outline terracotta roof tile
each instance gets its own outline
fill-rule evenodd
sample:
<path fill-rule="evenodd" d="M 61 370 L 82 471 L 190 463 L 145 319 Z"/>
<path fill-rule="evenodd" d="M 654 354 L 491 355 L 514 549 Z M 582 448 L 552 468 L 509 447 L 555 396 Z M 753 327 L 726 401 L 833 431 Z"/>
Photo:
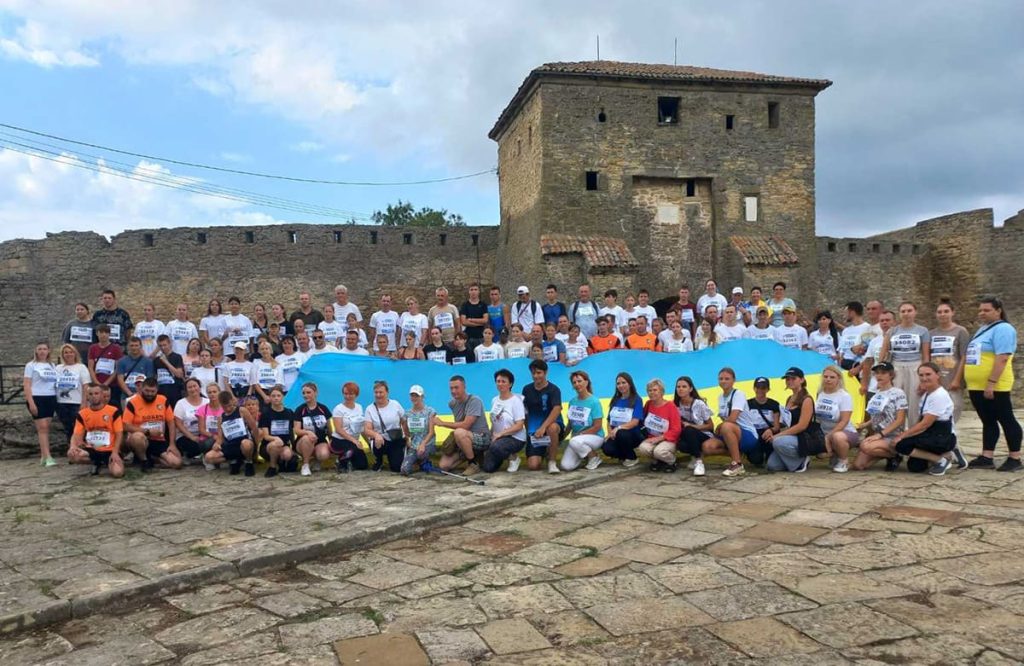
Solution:
<path fill-rule="evenodd" d="M 602 268 L 634 268 L 639 265 L 631 251 L 623 240 L 609 237 L 597 236 L 562 234 L 546 234 L 541 236 L 540 242 L 542 255 L 582 254 L 589 267 Z"/>
<path fill-rule="evenodd" d="M 799 260 L 797 255 L 787 242 L 780 237 L 775 235 L 767 236 L 730 236 L 729 240 L 734 249 L 739 253 L 746 265 L 786 265 L 797 264 Z"/>

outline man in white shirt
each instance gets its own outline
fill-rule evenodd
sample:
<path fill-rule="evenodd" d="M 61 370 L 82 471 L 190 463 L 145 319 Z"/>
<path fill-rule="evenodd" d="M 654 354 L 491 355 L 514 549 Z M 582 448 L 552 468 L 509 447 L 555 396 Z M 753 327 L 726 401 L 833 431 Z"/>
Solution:
<path fill-rule="evenodd" d="M 535 324 L 539 324 L 543 326 L 544 322 L 543 310 L 539 304 L 531 298 L 529 289 L 526 285 L 522 285 L 517 288 L 517 300 L 510 308 L 510 316 L 513 323 L 518 323 L 522 326 L 524 331 L 532 330 L 532 328 Z"/>
<path fill-rule="evenodd" d="M 232 296 L 228 301 L 229 309 L 229 314 L 224 316 L 225 330 L 223 335 L 224 345 L 226 349 L 234 349 L 239 342 L 243 343 L 248 347 L 250 343 L 252 335 L 252 324 L 250 319 L 241 313 L 240 298 Z"/>
<path fill-rule="evenodd" d="M 872 326 L 864 321 L 863 315 L 864 309 L 863 305 L 857 301 L 852 301 L 846 304 L 846 325 L 839 336 L 839 344 L 840 362 L 843 369 L 851 370 L 862 360 L 863 356 L 853 351 L 854 347 L 860 343 L 862 334 Z"/>
<path fill-rule="evenodd" d="M 797 313 L 794 307 L 788 305 L 783 307 L 783 324 L 775 328 L 774 333 L 776 341 L 783 346 L 791 348 L 804 350 L 808 348 L 808 335 L 806 329 L 796 324 Z"/>
<path fill-rule="evenodd" d="M 634 316 L 644 315 L 649 323 L 653 323 L 657 317 L 657 313 L 654 307 L 649 304 L 649 292 L 645 288 L 638 291 L 637 300 L 637 304 L 634 312 Z"/>
<path fill-rule="evenodd" d="M 311 357 L 322 354 L 340 353 L 342 351 L 333 345 L 326 344 L 326 339 L 323 330 L 315 329 L 312 334 L 313 348 L 307 353 L 307 357 Z"/>
<path fill-rule="evenodd" d="M 387 337 L 388 341 L 388 351 L 393 352 L 397 350 L 396 335 L 399 329 L 399 323 L 400 315 L 395 311 L 391 309 L 392 303 L 392 298 L 390 294 L 383 294 L 380 300 L 380 309 L 371 316 L 369 338 L 376 341 L 378 335 L 383 335 Z"/>
<path fill-rule="evenodd" d="M 672 329 L 672 323 L 679 320 L 680 312 L 673 310 L 669 310 L 666 314 L 666 329 L 659 333 L 658 340 L 663 349 L 668 349 L 670 342 L 674 337 Z M 683 324 L 682 331 L 684 339 L 690 341 L 692 348 L 692 337 L 687 327 Z"/>
<path fill-rule="evenodd" d="M 151 359 L 155 358 L 159 351 L 157 343 L 157 338 L 165 333 L 165 327 L 163 323 L 155 318 L 155 306 L 150 303 L 143 306 L 144 320 L 137 324 L 134 331 L 134 335 L 140 339 L 142 343 L 142 352 L 144 356 Z"/>
<path fill-rule="evenodd" d="M 366 349 L 359 346 L 359 338 L 358 331 L 352 330 L 346 333 L 344 347 L 340 349 L 340 353 L 344 354 L 364 356 L 368 356 L 370 354 Z"/>
<path fill-rule="evenodd" d="M 195 324 L 189 321 L 188 312 L 188 306 L 183 303 L 179 303 L 176 309 L 176 318 L 167 323 L 165 327 L 165 332 L 170 338 L 173 352 L 178 354 L 184 356 L 187 350 L 188 343 L 191 339 L 198 338 L 199 334 Z"/>
<path fill-rule="evenodd" d="M 608 289 L 604 294 L 604 301 L 605 305 L 599 310 L 599 316 L 611 317 L 615 324 L 615 330 L 622 336 L 626 335 L 628 328 L 628 316 L 624 309 L 617 304 L 617 290 L 613 289 Z"/>
<path fill-rule="evenodd" d="M 746 326 L 737 321 L 737 314 L 736 307 L 731 304 L 724 309 L 722 320 L 715 326 L 714 330 L 720 342 L 743 339 L 746 332 Z"/>
<path fill-rule="evenodd" d="M 722 312 L 726 306 L 727 302 L 724 296 L 717 292 L 717 284 L 714 279 L 709 279 L 706 283 L 706 293 L 699 298 L 697 302 L 697 307 L 698 315 L 703 318 L 709 305 L 714 305 L 718 308 L 718 312 Z"/>
<path fill-rule="evenodd" d="M 591 289 L 589 285 L 583 284 L 578 289 L 578 294 L 579 300 L 572 305 L 569 310 L 570 321 L 579 325 L 581 329 L 581 333 L 589 338 L 597 334 L 597 325 L 596 320 L 598 316 L 596 304 L 591 299 Z"/>
<path fill-rule="evenodd" d="M 335 288 L 336 301 L 333 305 L 336 320 L 345 327 L 348 314 L 355 314 L 357 321 L 363 321 L 362 315 L 357 305 L 349 301 L 348 288 L 344 285 L 339 284 Z"/>

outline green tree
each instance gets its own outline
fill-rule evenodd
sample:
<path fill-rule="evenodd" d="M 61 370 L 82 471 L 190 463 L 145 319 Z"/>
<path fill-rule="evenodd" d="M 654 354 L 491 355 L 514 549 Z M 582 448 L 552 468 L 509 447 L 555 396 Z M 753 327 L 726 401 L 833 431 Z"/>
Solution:
<path fill-rule="evenodd" d="M 436 210 L 429 207 L 423 207 L 418 210 L 409 202 L 399 201 L 395 204 L 389 204 L 384 211 L 377 210 L 372 215 L 372 220 L 377 224 L 383 226 L 439 227 L 454 226 L 467 226 L 461 215 L 455 213 L 451 213 L 445 209 Z"/>

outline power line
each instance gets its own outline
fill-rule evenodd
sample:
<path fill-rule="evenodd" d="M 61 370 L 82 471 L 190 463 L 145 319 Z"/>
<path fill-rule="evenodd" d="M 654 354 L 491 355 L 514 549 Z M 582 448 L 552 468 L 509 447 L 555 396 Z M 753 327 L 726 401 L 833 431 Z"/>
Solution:
<path fill-rule="evenodd" d="M 109 147 L 59 136 L 8 124 L 0 123 L 1 127 L 54 140 L 104 151 L 161 162 L 246 176 L 306 183 L 349 186 L 403 186 L 432 184 L 462 180 L 498 172 L 494 167 L 473 173 L 443 178 L 412 181 L 379 182 L 359 181 L 341 181 L 305 178 L 240 170 L 154 156 Z"/>

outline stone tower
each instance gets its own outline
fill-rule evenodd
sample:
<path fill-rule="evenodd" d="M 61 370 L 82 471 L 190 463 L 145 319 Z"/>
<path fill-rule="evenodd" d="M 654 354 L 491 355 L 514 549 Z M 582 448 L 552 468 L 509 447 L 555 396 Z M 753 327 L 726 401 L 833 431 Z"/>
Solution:
<path fill-rule="evenodd" d="M 488 135 L 498 143 L 501 213 L 495 276 L 503 288 L 524 282 L 535 289 L 550 280 L 570 289 L 587 280 L 598 290 L 611 286 L 627 289 L 648 288 L 653 300 L 674 295 L 684 281 L 699 295 L 704 278 L 715 276 L 726 288 L 783 279 L 791 283 L 791 295 L 815 299 L 817 273 L 814 178 L 814 103 L 816 94 L 831 85 L 830 81 L 683 66 L 594 61 L 545 64 L 531 71 Z"/>

